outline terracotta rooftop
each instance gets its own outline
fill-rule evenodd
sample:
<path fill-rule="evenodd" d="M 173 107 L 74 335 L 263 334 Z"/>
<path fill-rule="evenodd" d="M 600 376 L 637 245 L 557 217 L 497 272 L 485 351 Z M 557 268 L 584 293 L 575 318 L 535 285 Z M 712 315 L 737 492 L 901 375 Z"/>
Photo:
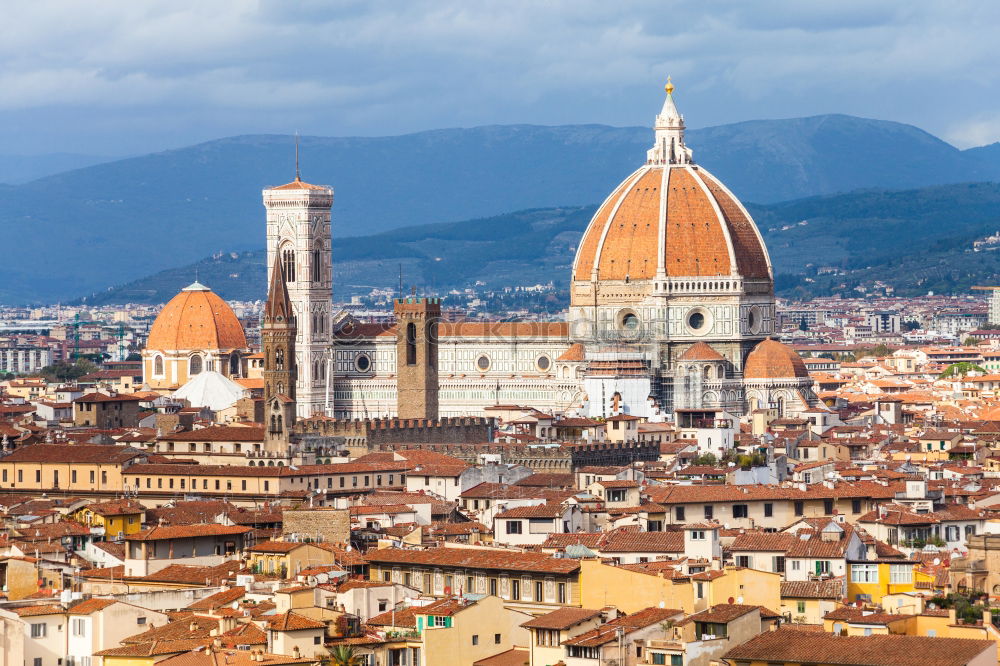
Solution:
<path fill-rule="evenodd" d="M 310 629 L 321 629 L 327 626 L 323 623 L 292 611 L 287 611 L 284 613 L 270 618 L 267 622 L 267 627 L 272 630 L 279 631 L 296 631 Z"/>
<path fill-rule="evenodd" d="M 196 524 L 192 525 L 158 526 L 148 528 L 134 534 L 126 536 L 126 541 L 150 541 L 210 536 L 222 536 L 241 535 L 252 531 L 250 527 L 220 525 L 216 524 Z"/>
<path fill-rule="evenodd" d="M 246 589 L 240 586 L 236 586 L 205 597 L 193 603 L 186 607 L 187 610 L 196 611 L 208 611 L 225 606 L 231 605 L 232 603 L 241 599 L 246 595 Z"/>
<path fill-rule="evenodd" d="M 158 438 L 164 441 L 191 441 L 196 442 L 227 441 L 250 442 L 262 442 L 264 438 L 264 426 L 252 425 L 246 426 L 212 426 L 195 430 L 167 433 Z"/>
<path fill-rule="evenodd" d="M 564 630 L 600 615 L 602 611 L 592 609 L 565 607 L 534 618 L 521 624 L 522 627 L 528 628 L 558 630 Z"/>
<path fill-rule="evenodd" d="M 4 458 L 4 463 L 48 463 L 52 462 L 65 463 L 90 464 L 98 463 L 112 465 L 124 463 L 145 454 L 137 449 L 112 445 L 100 445 L 78 444 L 70 445 L 62 444 L 35 444 L 19 447 Z"/>
<path fill-rule="evenodd" d="M 87 615 L 104 609 L 116 603 L 119 603 L 117 599 L 109 598 L 93 598 L 81 601 L 71 606 L 67 610 L 67 614 L 72 615 Z"/>
<path fill-rule="evenodd" d="M 527 649 L 519 648 L 512 648 L 503 652 L 473 662 L 473 666 L 525 666 L 530 663 L 530 653 Z"/>
<path fill-rule="evenodd" d="M 639 611 L 633 614 L 620 617 L 610 621 L 596 628 L 564 641 L 562 645 L 585 647 L 598 647 L 613 642 L 617 639 L 619 629 L 623 630 L 626 636 L 631 632 L 683 616 L 685 611 L 676 609 L 667 609 L 651 607 Z"/>
<path fill-rule="evenodd" d="M 155 641 L 193 639 L 205 639 L 211 637 L 213 631 L 218 630 L 220 626 L 220 620 L 216 618 L 197 615 L 190 615 L 182 619 L 178 619 L 158 627 L 152 626 L 145 631 L 125 638 L 119 641 L 124 644 L 147 643 Z"/>
<path fill-rule="evenodd" d="M 210 638 L 201 638 L 170 640 L 157 640 L 146 642 L 128 644 L 93 653 L 95 656 L 108 657 L 149 657 L 183 653 L 209 644 Z"/>
<path fill-rule="evenodd" d="M 574 343 L 556 359 L 557 361 L 570 362 L 580 362 L 585 360 L 585 346 L 581 343 Z"/>
<path fill-rule="evenodd" d="M 267 541 L 258 544 L 248 549 L 249 552 L 270 553 L 287 553 L 306 544 L 299 542 L 289 542 Z"/>
<path fill-rule="evenodd" d="M 741 604 L 718 604 L 685 618 L 677 624 L 686 624 L 692 622 L 703 622 L 725 624 L 750 613 L 756 610 L 760 612 L 761 619 L 771 619 L 780 618 L 781 615 L 762 606 Z"/>
<path fill-rule="evenodd" d="M 822 632 L 807 632 L 783 628 L 772 632 L 765 632 L 726 652 L 723 657 L 728 660 L 789 663 L 818 663 L 842 666 L 924 666 L 929 663 L 938 666 L 964 666 L 988 650 L 992 653 L 991 661 L 996 660 L 996 645 L 995 641 L 936 637 L 895 635 L 839 636 Z"/>
<path fill-rule="evenodd" d="M 780 583 L 780 597 L 785 598 L 840 599 L 844 597 L 845 591 L 844 581 L 842 577 L 813 581 L 784 581 Z"/>
<path fill-rule="evenodd" d="M 480 549 L 435 548 L 426 550 L 392 549 L 380 549 L 368 552 L 367 557 L 372 564 L 409 564 L 421 566 L 442 566 L 475 569 L 523 571 L 567 574 L 576 573 L 579 569 L 579 563 L 572 560 L 555 558 L 537 553 Z"/>
<path fill-rule="evenodd" d="M 320 660 L 315 657 L 310 656 L 294 657 L 266 653 L 256 655 L 257 659 L 253 661 L 249 650 L 228 649 L 218 650 L 206 648 L 176 655 L 157 662 L 157 666 L 281 666 L 295 664 L 313 664 Z"/>

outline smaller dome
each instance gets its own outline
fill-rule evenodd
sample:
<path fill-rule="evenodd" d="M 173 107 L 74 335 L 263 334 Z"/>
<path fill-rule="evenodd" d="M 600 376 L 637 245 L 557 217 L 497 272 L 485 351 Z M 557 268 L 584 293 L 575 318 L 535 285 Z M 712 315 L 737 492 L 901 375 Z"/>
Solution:
<path fill-rule="evenodd" d="M 809 378 L 809 374 L 801 357 L 790 347 L 771 338 L 767 338 L 758 344 L 748 356 L 744 369 L 744 379 L 750 379 Z"/>
<path fill-rule="evenodd" d="M 700 341 L 693 345 L 678 358 L 679 361 L 719 361 L 726 359 L 707 343 Z"/>
<path fill-rule="evenodd" d="M 225 301 L 201 283 L 195 282 L 184 289 L 165 305 L 152 325 L 145 348 L 159 351 L 174 350 L 241 349 L 247 347 L 245 335 L 241 324 L 233 311 Z"/>

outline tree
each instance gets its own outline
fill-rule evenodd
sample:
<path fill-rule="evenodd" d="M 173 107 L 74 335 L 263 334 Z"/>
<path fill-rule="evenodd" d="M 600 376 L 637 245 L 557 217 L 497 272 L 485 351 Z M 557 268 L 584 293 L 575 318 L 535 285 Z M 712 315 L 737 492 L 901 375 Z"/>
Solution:
<path fill-rule="evenodd" d="M 97 371 L 98 367 L 92 362 L 84 358 L 80 358 L 74 363 L 70 363 L 61 361 L 41 369 L 40 374 L 49 381 L 56 381 L 63 382 L 77 379 L 93 372 Z"/>
<path fill-rule="evenodd" d="M 799 330 L 802 331 L 808 331 L 809 329 L 805 317 L 803 317 L 800 321 L 799 326 Z"/>
<path fill-rule="evenodd" d="M 700 455 L 693 459 L 692 462 L 693 465 L 698 465 L 715 466 L 718 461 L 715 455 L 709 452 Z"/>
<path fill-rule="evenodd" d="M 967 337 L 963 342 L 963 346 L 978 346 L 982 342 L 980 339 L 972 337 Z"/>
<path fill-rule="evenodd" d="M 362 666 L 365 662 L 364 656 L 360 654 L 354 646 L 350 645 L 339 645 L 331 649 L 331 657 L 330 662 L 331 666 Z"/>
<path fill-rule="evenodd" d="M 938 378 L 945 379 L 956 376 L 964 376 L 974 371 L 979 373 L 986 374 L 986 370 L 980 366 L 977 365 L 970 362 L 959 362 L 948 366 L 942 374 Z"/>

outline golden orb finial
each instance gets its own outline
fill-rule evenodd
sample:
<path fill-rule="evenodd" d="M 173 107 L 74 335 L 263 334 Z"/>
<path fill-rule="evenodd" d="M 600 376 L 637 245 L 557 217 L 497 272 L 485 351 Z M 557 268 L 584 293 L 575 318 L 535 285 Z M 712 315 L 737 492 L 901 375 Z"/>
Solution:
<path fill-rule="evenodd" d="M 666 84 L 665 86 L 665 90 L 668 95 L 672 95 L 673 89 L 674 91 L 674 86 L 671 81 L 671 78 L 668 74 L 668 79 Z"/>

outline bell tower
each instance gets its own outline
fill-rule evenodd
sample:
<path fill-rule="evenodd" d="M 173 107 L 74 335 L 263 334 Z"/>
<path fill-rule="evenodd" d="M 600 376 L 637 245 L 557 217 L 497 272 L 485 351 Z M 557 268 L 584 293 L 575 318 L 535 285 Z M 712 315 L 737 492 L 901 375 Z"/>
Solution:
<path fill-rule="evenodd" d="M 271 281 L 262 321 L 261 332 L 264 367 L 263 373 L 264 385 L 265 445 L 269 450 L 282 449 L 289 440 L 292 427 L 296 419 L 296 358 L 295 349 L 296 327 L 292 312 L 292 306 L 280 266 L 276 260 L 271 272 Z"/>
<path fill-rule="evenodd" d="M 397 416 L 402 419 L 424 419 L 437 420 L 439 415 L 438 350 L 438 326 L 441 316 L 440 299 L 409 297 L 394 300 L 397 334 L 396 352 L 397 368 Z"/>
<path fill-rule="evenodd" d="M 334 193 L 332 187 L 309 184 L 301 180 L 298 167 L 298 145 L 296 141 L 296 179 L 290 183 L 263 190 L 263 202 L 266 209 L 269 283 L 273 285 L 275 271 L 280 270 L 291 306 L 290 318 L 295 329 L 295 361 L 296 373 L 294 397 L 297 404 L 297 416 L 304 418 L 323 411 L 327 384 L 327 357 L 331 341 L 332 280 L 331 229 L 331 211 Z"/>

